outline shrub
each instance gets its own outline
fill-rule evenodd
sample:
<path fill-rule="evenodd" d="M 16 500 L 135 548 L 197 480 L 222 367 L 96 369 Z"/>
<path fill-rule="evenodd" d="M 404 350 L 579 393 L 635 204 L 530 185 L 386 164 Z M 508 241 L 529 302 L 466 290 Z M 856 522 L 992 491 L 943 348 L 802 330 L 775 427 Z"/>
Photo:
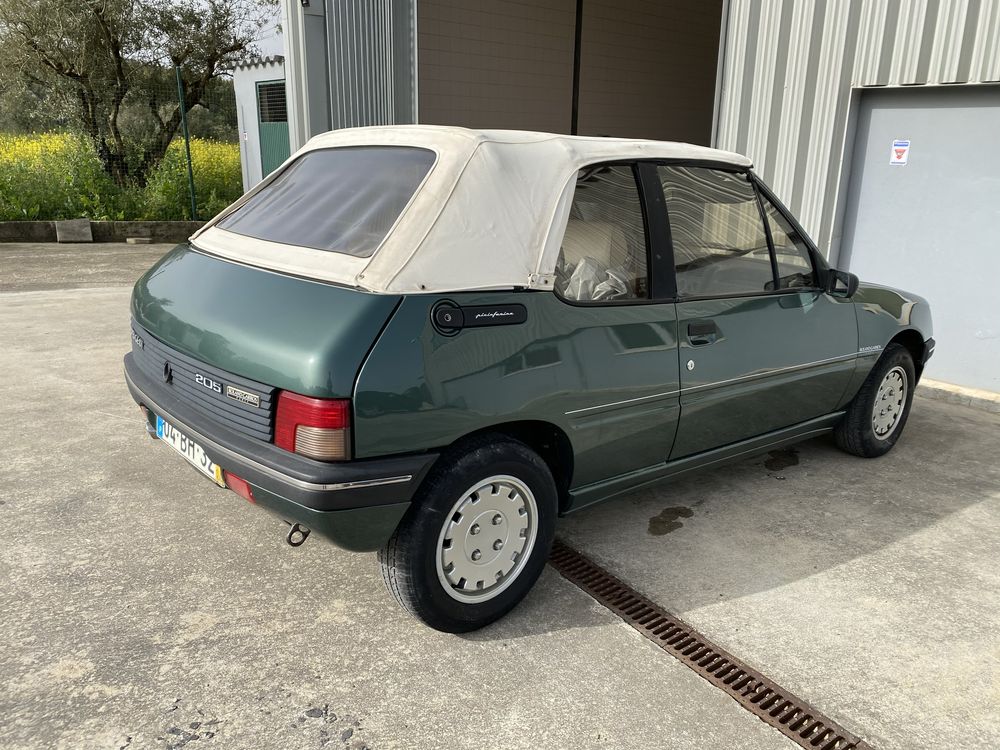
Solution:
<path fill-rule="evenodd" d="M 81 138 L 72 135 L 52 133 L 26 136 L 0 135 L 0 220 L 62 219 L 89 216 L 96 218 L 112 218 L 123 210 L 121 191 L 104 172 L 91 147 Z"/>
<path fill-rule="evenodd" d="M 199 219 L 209 219 L 242 195 L 242 178 L 239 145 L 235 144 L 192 138 L 191 150 L 198 214 Z M 143 206 L 144 219 L 189 219 L 190 209 L 186 156 L 182 139 L 175 139 L 160 166 L 150 180 L 145 191 Z"/>
<path fill-rule="evenodd" d="M 85 217 L 97 220 L 188 219 L 190 210 L 186 162 L 183 141 L 175 139 L 158 169 L 154 172 L 145 188 L 121 188 L 103 171 L 90 143 L 85 138 L 65 133 L 47 133 L 31 135 L 0 135 L 0 220 L 53 220 Z M 199 218 L 208 219 L 242 194 L 239 144 L 193 139 L 191 145 Z"/>

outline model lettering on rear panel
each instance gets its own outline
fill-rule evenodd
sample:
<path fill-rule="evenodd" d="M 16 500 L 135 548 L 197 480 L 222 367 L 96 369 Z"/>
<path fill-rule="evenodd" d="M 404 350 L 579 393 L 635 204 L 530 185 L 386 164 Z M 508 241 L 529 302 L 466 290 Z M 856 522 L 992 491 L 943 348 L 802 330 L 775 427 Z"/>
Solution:
<path fill-rule="evenodd" d="M 195 382 L 204 387 L 217 393 L 222 393 L 222 384 L 219 382 L 201 374 L 195 374 Z"/>

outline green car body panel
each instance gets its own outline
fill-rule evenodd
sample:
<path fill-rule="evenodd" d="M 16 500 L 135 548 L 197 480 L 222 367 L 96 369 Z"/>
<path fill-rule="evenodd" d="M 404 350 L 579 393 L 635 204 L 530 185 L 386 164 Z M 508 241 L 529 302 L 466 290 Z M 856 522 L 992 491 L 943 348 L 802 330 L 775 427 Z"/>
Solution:
<path fill-rule="evenodd" d="M 361 370 L 355 395 L 356 449 L 358 457 L 411 450 L 414 444 L 445 446 L 468 434 L 503 425 L 554 426 L 572 445 L 574 486 L 632 470 L 636 463 L 663 462 L 669 452 L 679 411 L 677 402 L 678 372 L 675 310 L 672 304 L 605 306 L 568 305 L 550 292 L 525 292 L 406 297 Z M 431 310 L 443 301 L 459 306 L 523 304 L 528 312 L 525 324 L 465 329 L 451 336 L 437 332 L 431 322 Z"/>
<path fill-rule="evenodd" d="M 136 283 L 131 309 L 136 322 L 160 341 L 216 368 L 308 396 L 352 399 L 352 455 L 356 462 L 427 453 L 429 466 L 440 451 L 475 432 L 502 431 L 549 447 L 561 473 L 563 513 L 676 474 L 819 434 L 832 428 L 887 344 L 896 338 L 910 347 L 920 368 L 924 343 L 932 336 L 929 308 L 921 297 L 883 287 L 863 284 L 851 299 L 814 290 L 685 301 L 653 301 L 636 304 L 571 304 L 546 291 L 471 292 L 454 294 L 378 295 L 274 273 L 218 259 L 181 244 Z M 374 550 L 383 545 L 407 510 L 418 477 L 405 495 L 374 504 L 323 510 L 303 505 L 251 481 L 256 503 L 285 518 L 307 526 L 348 550 Z M 459 306 L 524 305 L 525 323 L 442 331 L 431 320 L 438 305 Z M 690 323 L 713 319 L 718 331 L 707 345 L 690 336 Z"/>
<path fill-rule="evenodd" d="M 727 299 L 625 305 L 572 305 L 547 292 L 406 297 L 361 369 L 355 394 L 356 456 L 412 451 L 414 445 L 446 446 L 470 434 L 489 430 L 526 429 L 545 435 L 550 427 L 571 446 L 571 471 L 564 513 L 659 478 L 752 449 L 758 436 L 771 435 L 774 442 L 791 442 L 832 426 L 878 358 L 859 352 L 859 341 L 879 340 L 883 346 L 907 329 L 923 341 L 930 336 L 930 321 L 924 301 L 907 294 L 920 320 L 900 321 L 891 313 L 905 303 L 902 294 L 886 289 L 888 310 L 872 300 L 859 334 L 859 306 L 852 300 L 813 290 Z M 465 329 L 454 335 L 444 335 L 431 324 L 431 310 L 443 303 L 465 306 L 520 303 L 527 308 L 527 323 L 519 326 Z M 682 332 L 688 322 L 711 317 L 719 323 L 719 338 L 708 347 L 694 346 Z"/>
<path fill-rule="evenodd" d="M 132 299 L 132 314 L 135 321 L 166 344 L 207 364 L 278 388 L 316 397 L 350 398 L 356 372 L 400 298 L 389 295 L 369 294 L 265 271 L 208 257 L 185 244 L 168 253 L 137 281 Z"/>
<path fill-rule="evenodd" d="M 681 398 L 682 418 L 671 458 L 681 458 L 802 422 L 837 410 L 854 370 L 857 347 L 856 316 L 852 305 L 817 290 L 751 297 L 680 302 L 677 306 L 682 329 L 701 320 L 713 320 L 719 330 L 716 341 L 701 346 L 684 337 L 679 355 L 685 364 Z"/>

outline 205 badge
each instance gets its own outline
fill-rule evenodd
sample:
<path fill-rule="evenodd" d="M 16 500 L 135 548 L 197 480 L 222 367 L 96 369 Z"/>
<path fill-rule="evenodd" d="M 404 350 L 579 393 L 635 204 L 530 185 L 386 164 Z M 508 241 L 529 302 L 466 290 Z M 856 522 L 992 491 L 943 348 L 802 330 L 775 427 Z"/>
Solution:
<path fill-rule="evenodd" d="M 222 393 L 222 384 L 218 381 L 198 373 L 194 377 L 195 382 L 199 385 L 220 394 Z"/>

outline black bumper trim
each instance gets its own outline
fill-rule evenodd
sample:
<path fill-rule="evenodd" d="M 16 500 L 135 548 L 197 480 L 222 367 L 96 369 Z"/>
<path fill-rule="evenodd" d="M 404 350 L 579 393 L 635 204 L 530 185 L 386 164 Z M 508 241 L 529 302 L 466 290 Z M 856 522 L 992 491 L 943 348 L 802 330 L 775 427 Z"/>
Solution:
<path fill-rule="evenodd" d="M 240 435 L 222 425 L 210 422 L 145 374 L 127 353 L 124 362 L 126 384 L 134 400 L 171 423 L 198 443 L 215 463 L 248 481 L 280 496 L 315 510 L 340 510 L 409 501 L 438 455 L 429 453 L 336 463 L 324 463 L 293 454 L 267 443 Z"/>
<path fill-rule="evenodd" d="M 936 343 L 934 338 L 928 338 L 924 343 L 924 351 L 921 360 L 921 364 L 925 364 L 931 357 L 933 355 Z"/>

